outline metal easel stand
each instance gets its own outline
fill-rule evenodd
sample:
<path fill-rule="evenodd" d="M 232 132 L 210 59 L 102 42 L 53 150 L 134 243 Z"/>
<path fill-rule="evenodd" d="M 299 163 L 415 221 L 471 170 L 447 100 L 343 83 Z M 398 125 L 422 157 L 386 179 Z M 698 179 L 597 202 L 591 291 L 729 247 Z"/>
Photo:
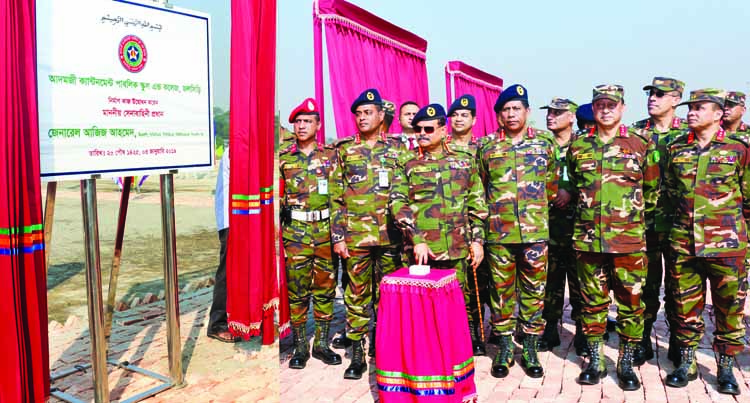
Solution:
<path fill-rule="evenodd" d="M 185 386 L 181 362 L 181 345 L 179 325 L 179 301 L 177 293 L 176 249 L 173 172 L 161 175 L 162 225 L 164 254 L 165 295 L 167 320 L 168 355 L 170 372 L 169 378 L 124 362 L 107 360 L 107 345 L 105 334 L 101 276 L 96 193 L 96 181 L 98 175 L 89 179 L 81 180 L 81 193 L 86 259 L 86 280 L 90 338 L 91 336 L 91 364 L 73 366 L 75 367 L 50 375 L 51 383 L 73 374 L 92 369 L 95 403 L 109 403 L 108 364 L 121 369 L 130 371 L 161 381 L 159 385 L 119 402 L 123 403 L 135 403 L 174 387 L 180 388 Z M 56 389 L 53 384 L 51 391 L 52 396 L 69 403 L 87 403 L 82 400 Z"/>

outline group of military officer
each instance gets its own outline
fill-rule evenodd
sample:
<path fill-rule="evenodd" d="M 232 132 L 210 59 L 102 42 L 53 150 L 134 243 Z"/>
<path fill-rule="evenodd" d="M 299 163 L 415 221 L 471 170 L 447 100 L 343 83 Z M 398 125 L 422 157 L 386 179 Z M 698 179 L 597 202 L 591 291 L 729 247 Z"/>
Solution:
<path fill-rule="evenodd" d="M 741 120 L 745 107 L 745 94 L 712 89 L 696 90 L 681 104 L 685 83 L 672 78 L 657 77 L 646 87 L 649 117 L 628 127 L 622 123 L 625 90 L 619 85 L 595 86 L 591 104 L 579 106 L 566 98 L 555 98 L 546 106 L 548 131 L 530 127 L 528 93 L 522 85 L 513 85 L 502 91 L 494 106 L 500 129 L 477 140 L 471 130 L 476 120 L 476 104 L 471 94 L 458 97 L 446 112 L 439 103 L 421 107 L 409 101 L 399 107 L 399 121 L 405 129 L 403 135 L 388 135 L 396 106 L 382 99 L 376 89 L 365 90 L 351 105 L 358 132 L 329 147 L 315 142 L 320 120 L 315 100 L 307 99 L 289 115 L 297 140 L 278 155 L 282 185 L 281 212 L 295 349 L 289 367 L 302 369 L 311 355 L 305 326 L 311 296 L 316 326 L 312 356 L 332 365 L 341 364 L 341 356 L 330 350 L 328 338 L 336 280 L 334 255 L 344 260 L 347 334 L 333 346 L 352 346 L 351 362 L 343 377 L 358 380 L 366 370 L 363 341 L 376 311 L 379 279 L 405 264 L 428 264 L 434 269 L 455 269 L 463 288 L 474 354 L 484 356 L 482 303 L 490 304 L 491 341 L 499 346 L 490 370 L 494 377 L 506 377 L 513 362 L 514 339 L 522 345 L 521 366 L 530 378 L 544 375 L 537 353 L 560 345 L 559 330 L 566 277 L 576 329 L 576 352 L 589 358 L 578 379 L 580 384 L 598 384 L 607 371 L 603 352 L 611 290 L 618 310 L 616 329 L 619 335 L 618 384 L 624 390 L 637 390 L 641 385 L 633 369 L 654 357 L 651 339 L 664 274 L 665 314 L 670 330 L 669 354 L 676 368 L 665 380 L 668 386 L 683 387 L 697 377 L 696 348 L 705 328 L 702 318 L 708 279 L 716 318 L 713 346 L 717 356 L 719 392 L 739 395 L 739 387 L 733 373 L 734 356 L 742 350 L 745 331 L 742 320 L 747 283 L 747 221 L 750 217 L 750 130 Z M 676 117 L 677 106 L 688 105 L 687 120 Z"/>

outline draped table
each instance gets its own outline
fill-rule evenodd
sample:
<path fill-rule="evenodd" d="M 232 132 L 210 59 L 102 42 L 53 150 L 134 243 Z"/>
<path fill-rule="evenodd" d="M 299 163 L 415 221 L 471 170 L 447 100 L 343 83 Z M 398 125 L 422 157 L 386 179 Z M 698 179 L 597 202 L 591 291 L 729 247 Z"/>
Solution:
<path fill-rule="evenodd" d="M 381 402 L 420 402 L 439 403 L 476 401 L 477 396 L 474 381 L 474 365 L 467 317 L 461 287 L 453 270 L 432 270 L 428 275 L 410 275 L 408 268 L 403 268 L 383 278 L 380 285 L 380 297 L 376 337 L 376 378 Z"/>

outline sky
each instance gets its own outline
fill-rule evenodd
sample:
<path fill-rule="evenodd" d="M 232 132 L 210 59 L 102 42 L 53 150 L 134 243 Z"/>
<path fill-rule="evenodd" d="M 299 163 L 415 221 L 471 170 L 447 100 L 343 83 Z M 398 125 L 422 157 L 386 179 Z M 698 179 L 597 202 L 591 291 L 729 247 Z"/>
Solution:
<path fill-rule="evenodd" d="M 626 112 L 623 120 L 627 123 L 646 117 L 646 97 L 642 89 L 655 76 L 675 77 L 686 82 L 688 90 L 710 87 L 750 92 L 750 52 L 745 44 L 750 37 L 750 2 L 743 0 L 648 0 L 608 1 L 581 0 L 564 2 L 548 1 L 349 0 L 357 5 L 428 40 L 427 67 L 431 102 L 445 103 L 444 65 L 450 60 L 460 60 L 504 79 L 506 86 L 519 82 L 527 88 L 532 109 L 531 119 L 543 126 L 545 112 L 538 109 L 553 97 L 562 96 L 580 103 L 590 102 L 592 87 L 604 83 L 622 84 L 625 88 Z M 305 98 L 314 96 L 312 0 L 278 0 L 277 81 L 276 109 L 284 117 Z M 227 109 L 229 101 L 229 61 L 230 13 L 228 0 L 169 0 L 177 6 L 206 12 L 212 15 L 215 105 Z M 677 115 L 684 116 L 687 108 L 679 107 Z"/>

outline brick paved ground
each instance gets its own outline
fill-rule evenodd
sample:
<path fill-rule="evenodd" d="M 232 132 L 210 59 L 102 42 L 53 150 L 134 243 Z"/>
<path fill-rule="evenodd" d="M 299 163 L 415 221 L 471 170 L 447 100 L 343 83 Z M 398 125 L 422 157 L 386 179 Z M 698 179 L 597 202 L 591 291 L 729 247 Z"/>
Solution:
<path fill-rule="evenodd" d="M 616 333 L 611 333 L 606 349 L 608 376 L 599 386 L 581 386 L 576 381 L 585 361 L 576 355 L 572 343 L 574 325 L 569 319 L 569 305 L 566 305 L 565 321 L 561 330 L 562 345 L 549 352 L 539 354 L 545 370 L 545 377 L 538 379 L 527 378 L 520 366 L 520 347 L 516 347 L 516 362 L 507 378 L 497 379 L 490 375 L 491 360 L 497 349 L 492 345 L 488 357 L 477 357 L 475 380 L 480 402 L 580 402 L 584 403 L 605 402 L 702 402 L 750 402 L 750 355 L 747 350 L 739 356 L 735 374 L 740 382 L 742 395 L 735 397 L 719 394 L 716 389 L 716 362 L 710 346 L 713 328 L 713 315 L 709 306 L 706 310 L 704 317 L 709 328 L 700 345 L 698 355 L 700 377 L 685 388 L 677 389 L 666 386 L 662 380 L 675 368 L 666 357 L 668 336 L 662 310 L 652 340 L 657 342 L 656 357 L 637 369 L 643 386 L 640 390 L 625 393 L 617 386 L 616 367 L 618 338 Z M 281 341 L 280 393 L 282 402 L 369 402 L 378 401 L 377 388 L 374 381 L 374 359 L 368 361 L 369 382 L 364 378 L 358 381 L 344 380 L 343 373 L 349 362 L 348 351 L 342 366 L 327 366 L 312 358 L 305 370 L 292 370 L 287 367 L 292 350 L 291 337 Z M 336 305 L 337 318 L 333 329 L 338 332 L 343 326 L 344 303 L 339 298 Z M 312 333 L 313 323 L 309 322 L 308 335 Z M 746 326 L 750 323 L 746 317 Z"/>
<path fill-rule="evenodd" d="M 279 344 L 261 347 L 260 338 L 255 338 L 248 342 L 233 344 L 221 343 L 205 337 L 211 299 L 212 287 L 181 296 L 180 312 L 183 366 L 187 387 L 167 391 L 144 401 L 148 403 L 186 402 L 195 403 L 265 402 L 279 402 L 278 361 Z M 109 346 L 109 358 L 119 361 L 127 360 L 136 365 L 159 374 L 168 375 L 165 316 L 162 302 L 142 306 L 116 314 L 113 334 Z M 71 317 L 64 326 L 53 322 L 50 328 L 50 361 L 53 372 L 89 361 L 88 322 Z M 148 378 L 110 367 L 109 380 L 112 401 L 120 401 L 152 387 L 157 383 Z M 75 374 L 52 385 L 85 401 L 93 401 L 92 377 L 88 373 L 83 375 Z M 58 399 L 52 398 L 49 403 L 59 403 Z"/>

